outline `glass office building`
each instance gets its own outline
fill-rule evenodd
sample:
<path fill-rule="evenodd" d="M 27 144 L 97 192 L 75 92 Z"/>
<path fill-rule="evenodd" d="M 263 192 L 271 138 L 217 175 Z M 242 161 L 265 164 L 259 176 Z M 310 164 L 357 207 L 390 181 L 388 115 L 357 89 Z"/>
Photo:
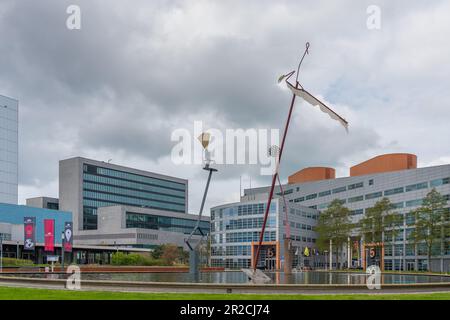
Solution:
<path fill-rule="evenodd" d="M 60 162 L 60 191 L 59 204 L 61 209 L 73 211 L 78 230 L 90 230 L 97 229 L 97 208 L 120 205 L 162 210 L 181 213 L 187 213 L 187 191 L 188 185 L 187 180 L 180 179 L 97 161 L 81 158 L 72 158 Z"/>
<path fill-rule="evenodd" d="M 233 269 L 248 268 L 252 265 L 255 254 L 255 249 L 260 238 L 267 199 L 251 201 L 244 201 L 211 208 L 211 266 L 216 267 L 223 267 Z M 291 256 L 296 256 L 292 261 L 294 267 L 301 265 L 319 265 L 322 261 L 311 254 L 307 257 L 302 255 L 306 248 L 312 252 L 316 252 L 316 244 L 317 236 L 313 229 L 317 223 L 318 211 L 296 204 L 288 203 L 287 213 L 281 199 L 273 199 L 269 211 L 266 227 L 263 238 L 263 246 L 258 261 L 258 267 L 271 270 L 280 269 L 284 260 L 284 240 L 287 236 L 286 213 L 288 217 L 292 247 Z"/>
<path fill-rule="evenodd" d="M 17 204 L 18 200 L 18 101 L 4 96 L 0 95 L 0 203 Z"/>

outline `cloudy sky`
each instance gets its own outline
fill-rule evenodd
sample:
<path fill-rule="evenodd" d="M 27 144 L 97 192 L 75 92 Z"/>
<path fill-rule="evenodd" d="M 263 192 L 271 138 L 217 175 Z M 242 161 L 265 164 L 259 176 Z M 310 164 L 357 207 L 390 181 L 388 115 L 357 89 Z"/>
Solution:
<path fill-rule="evenodd" d="M 275 82 L 279 75 L 295 69 L 307 41 L 311 42 L 310 53 L 304 62 L 300 79 L 304 87 L 324 100 L 350 122 L 350 134 L 309 105 L 298 102 L 288 137 L 281 173 L 284 181 L 290 173 L 307 166 L 322 165 L 335 167 L 339 176 L 347 176 L 350 166 L 380 153 L 409 152 L 419 155 L 419 166 L 450 163 L 450 34 L 450 1 L 276 1 L 256 0 L 252 1 L 126 0 L 0 0 L 0 93 L 18 99 L 20 104 L 19 155 L 19 200 L 22 204 L 27 197 L 58 194 L 58 160 L 75 156 L 82 156 L 190 179 L 189 212 L 198 210 L 206 176 L 200 165 L 174 165 L 171 159 L 171 151 L 175 144 L 170 138 L 173 131 L 182 128 L 192 131 L 194 121 L 203 121 L 205 129 L 259 129 L 282 128 L 291 98 L 287 90 Z M 240 175 L 244 187 L 255 186 L 268 185 L 270 177 L 259 175 L 259 166 L 251 165 L 222 165 L 211 187 L 207 207 L 239 200 Z M 81 30 L 68 30 L 66 8 L 73 3 L 81 8 Z M 381 29 L 368 29 L 368 5 L 377 5 L 381 11 Z"/>

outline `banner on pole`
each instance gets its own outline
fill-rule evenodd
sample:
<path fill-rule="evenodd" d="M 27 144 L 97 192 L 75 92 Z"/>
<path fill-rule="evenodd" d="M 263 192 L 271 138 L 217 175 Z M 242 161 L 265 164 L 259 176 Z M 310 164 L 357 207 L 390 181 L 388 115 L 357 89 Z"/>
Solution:
<path fill-rule="evenodd" d="M 65 253 L 66 252 L 72 252 L 73 242 L 73 223 L 71 222 L 67 222 L 65 223 L 64 232 L 64 244 L 63 244 Z"/>
<path fill-rule="evenodd" d="M 36 218 L 34 217 L 24 217 L 24 250 L 35 250 L 36 240 L 35 236 Z"/>
<path fill-rule="evenodd" d="M 52 219 L 45 219 L 44 222 L 44 233 L 45 247 L 45 251 L 48 252 L 53 252 L 54 250 L 55 233 L 54 226 L 54 220 Z"/>

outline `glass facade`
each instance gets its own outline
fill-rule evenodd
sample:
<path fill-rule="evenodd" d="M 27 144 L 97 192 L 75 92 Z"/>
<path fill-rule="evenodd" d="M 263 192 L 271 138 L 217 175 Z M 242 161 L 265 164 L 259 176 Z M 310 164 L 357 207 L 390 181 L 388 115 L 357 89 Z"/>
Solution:
<path fill-rule="evenodd" d="M 262 202 L 260 203 L 250 203 L 236 204 L 211 210 L 211 265 L 229 268 L 245 268 L 250 266 L 251 257 L 251 242 L 257 242 L 260 238 L 266 204 Z M 263 241 L 277 241 L 277 202 L 273 202 L 270 208 L 265 233 L 264 231 Z"/>
<path fill-rule="evenodd" d="M 18 204 L 18 101 L 4 96 L 0 95 L 0 203 Z"/>
<path fill-rule="evenodd" d="M 186 234 L 190 234 L 194 228 L 197 222 L 196 220 L 156 215 L 127 212 L 126 215 L 126 228 L 133 228 L 148 229 L 166 231 L 182 233 Z M 209 233 L 210 224 L 206 221 L 200 221 L 200 228 L 204 235 L 205 234 Z M 202 234 L 198 231 L 196 231 L 197 236 Z"/>
<path fill-rule="evenodd" d="M 118 205 L 127 205 L 186 213 L 186 184 L 162 179 L 144 176 L 127 172 L 110 169 L 88 164 L 83 164 L 83 230 L 97 229 L 97 209 L 100 207 Z"/>

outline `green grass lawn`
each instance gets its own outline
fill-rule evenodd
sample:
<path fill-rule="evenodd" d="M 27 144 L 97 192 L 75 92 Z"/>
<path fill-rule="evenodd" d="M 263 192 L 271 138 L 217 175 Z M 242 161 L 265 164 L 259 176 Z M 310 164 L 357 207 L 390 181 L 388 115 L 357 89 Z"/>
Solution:
<path fill-rule="evenodd" d="M 442 293 L 418 294 L 364 294 L 320 295 L 272 295 L 240 294 L 190 294 L 182 293 L 178 294 L 174 293 L 133 293 L 111 292 L 79 291 L 58 290 L 36 289 L 9 287 L 0 287 L 0 300 L 450 300 L 450 292 Z"/>

